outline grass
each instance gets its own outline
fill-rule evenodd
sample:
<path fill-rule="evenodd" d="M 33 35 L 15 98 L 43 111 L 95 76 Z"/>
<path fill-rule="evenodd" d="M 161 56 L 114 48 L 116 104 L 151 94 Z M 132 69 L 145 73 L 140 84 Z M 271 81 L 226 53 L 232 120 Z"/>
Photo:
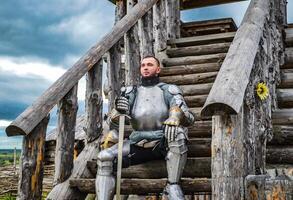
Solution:
<path fill-rule="evenodd" d="M 14 150 L 12 149 L 8 149 L 10 150 L 0 150 L 0 167 L 10 165 L 12 165 L 14 161 Z M 16 153 L 16 162 L 18 165 L 19 161 L 20 155 L 21 154 L 20 150 L 17 150 Z"/>

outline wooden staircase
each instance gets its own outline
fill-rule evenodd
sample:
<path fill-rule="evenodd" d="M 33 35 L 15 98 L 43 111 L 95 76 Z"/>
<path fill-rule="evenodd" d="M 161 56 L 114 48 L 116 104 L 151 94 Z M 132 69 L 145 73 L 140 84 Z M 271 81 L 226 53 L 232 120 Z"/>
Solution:
<path fill-rule="evenodd" d="M 181 184 L 185 194 L 211 194 L 211 143 L 212 123 L 211 118 L 201 118 L 200 113 L 219 70 L 236 32 L 229 32 L 188 37 L 168 41 L 168 46 L 166 53 L 169 58 L 162 60 L 164 67 L 160 75 L 161 81 L 178 85 L 182 90 L 186 101 L 191 110 L 195 113 L 196 119 L 194 125 L 189 128 L 188 159 L 183 175 Z M 276 167 L 280 167 L 280 164 L 288 170 L 293 169 L 293 154 L 292 142 L 293 118 L 286 120 L 282 113 L 287 112 L 292 112 L 288 115 L 293 116 L 293 110 L 287 110 L 293 107 L 293 88 L 293 73 L 293 64 L 288 62 L 282 70 L 281 83 L 278 89 L 278 103 L 280 109 L 275 112 L 274 117 L 276 119 L 274 125 L 274 136 L 273 140 L 269 142 L 267 150 L 267 162 L 270 168 Z M 123 180 L 121 185 L 122 194 L 135 194 L 144 195 L 161 193 L 166 183 L 167 171 L 166 173 L 165 161 L 156 161 L 129 167 L 123 170 L 122 174 Z M 95 160 L 88 162 L 88 167 L 93 175 L 93 179 L 70 179 L 70 186 L 78 188 L 81 192 L 91 193 L 95 192 L 94 182 L 97 168 Z M 286 123 L 279 123 L 285 119 Z"/>

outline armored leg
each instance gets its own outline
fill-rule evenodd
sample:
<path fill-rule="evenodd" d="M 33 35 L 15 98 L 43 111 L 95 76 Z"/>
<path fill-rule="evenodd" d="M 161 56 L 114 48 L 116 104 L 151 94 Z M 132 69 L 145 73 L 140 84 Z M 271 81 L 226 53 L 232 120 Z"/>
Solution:
<path fill-rule="evenodd" d="M 184 200 L 184 195 L 178 183 L 180 181 L 187 158 L 187 153 L 186 136 L 187 130 L 186 130 L 182 128 L 178 128 L 178 133 L 175 139 L 176 140 L 169 143 L 168 142 L 169 150 L 166 157 L 168 177 L 168 183 L 164 191 L 164 193 L 167 197 L 167 199 L 172 200 Z"/>
<path fill-rule="evenodd" d="M 113 175 L 113 162 L 116 157 L 117 157 L 118 153 L 118 144 L 115 145 L 109 148 L 103 150 L 98 154 L 98 158 L 97 162 L 98 168 L 95 186 L 96 186 L 97 200 L 112 200 L 114 196 L 115 192 L 115 178 Z M 122 154 L 124 157 L 130 153 L 130 143 L 128 140 L 124 140 Z"/>

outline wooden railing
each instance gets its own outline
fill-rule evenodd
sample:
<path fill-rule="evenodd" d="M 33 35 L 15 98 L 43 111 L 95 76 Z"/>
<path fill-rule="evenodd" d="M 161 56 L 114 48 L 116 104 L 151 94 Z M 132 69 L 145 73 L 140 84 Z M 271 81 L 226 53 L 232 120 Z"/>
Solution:
<path fill-rule="evenodd" d="M 121 70 L 122 40 L 124 35 L 124 46 L 126 61 L 126 65 L 129 67 L 126 76 L 126 83 L 131 84 L 137 82 L 139 62 L 141 57 L 146 55 L 153 54 L 159 55 L 159 52 L 166 49 L 167 39 L 179 37 L 180 24 L 176 23 L 180 18 L 179 5 L 177 0 L 168 1 L 164 0 L 138 0 L 138 2 L 131 0 L 125 0 L 121 1 L 116 1 L 116 17 L 115 24 L 111 31 L 106 35 L 54 83 L 29 107 L 22 113 L 5 129 L 8 136 L 24 135 L 22 153 L 20 165 L 20 177 L 18 191 L 18 195 L 19 199 L 41 199 L 42 191 L 43 167 L 46 131 L 49 118 L 49 113 L 54 106 L 58 104 L 58 133 L 56 145 L 54 186 L 56 185 L 48 196 L 49 199 L 83 199 L 85 195 L 69 187 L 68 178 L 88 177 L 90 174 L 86 166 L 87 161 L 93 159 L 97 154 L 95 140 L 100 134 L 99 130 L 102 123 L 102 56 L 107 53 L 108 55 L 108 76 L 111 86 L 111 90 L 109 95 L 111 103 L 119 91 L 122 77 L 120 71 Z M 73 161 L 74 134 L 78 104 L 77 97 L 77 93 L 78 81 L 87 73 L 86 104 L 86 141 L 88 144 L 77 160 Z M 132 38 L 137 38 L 139 33 L 141 42 L 136 42 Z"/>
<path fill-rule="evenodd" d="M 265 169 L 265 162 L 266 142 L 268 135 L 272 134 L 272 110 L 276 108 L 276 85 L 279 80 L 279 67 L 282 65 L 284 56 L 283 34 L 286 5 L 286 1 L 268 0 L 251 0 L 251 1 L 240 27 L 237 32 L 206 101 L 201 113 L 204 116 L 213 116 L 212 153 L 212 193 L 214 199 L 244 199 L 245 188 L 244 187 L 244 179 L 249 174 L 257 174 L 264 173 Z M 256 93 L 256 87 L 260 82 L 264 82 L 269 87 L 269 97 L 265 100 L 260 100 Z"/>

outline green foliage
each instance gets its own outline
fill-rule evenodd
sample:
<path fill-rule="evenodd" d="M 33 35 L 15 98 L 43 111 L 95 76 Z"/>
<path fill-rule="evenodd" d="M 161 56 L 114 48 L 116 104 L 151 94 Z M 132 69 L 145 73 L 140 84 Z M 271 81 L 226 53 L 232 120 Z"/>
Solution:
<path fill-rule="evenodd" d="M 0 167 L 3 166 L 12 165 L 14 161 L 14 151 L 12 150 L 0 150 Z M 16 162 L 17 164 L 19 163 L 20 153 L 22 153 L 18 150 L 16 154 Z"/>
<path fill-rule="evenodd" d="M 8 193 L 6 194 L 2 197 L 0 197 L 0 200 L 16 200 L 16 196 L 15 198 L 11 193 Z"/>

